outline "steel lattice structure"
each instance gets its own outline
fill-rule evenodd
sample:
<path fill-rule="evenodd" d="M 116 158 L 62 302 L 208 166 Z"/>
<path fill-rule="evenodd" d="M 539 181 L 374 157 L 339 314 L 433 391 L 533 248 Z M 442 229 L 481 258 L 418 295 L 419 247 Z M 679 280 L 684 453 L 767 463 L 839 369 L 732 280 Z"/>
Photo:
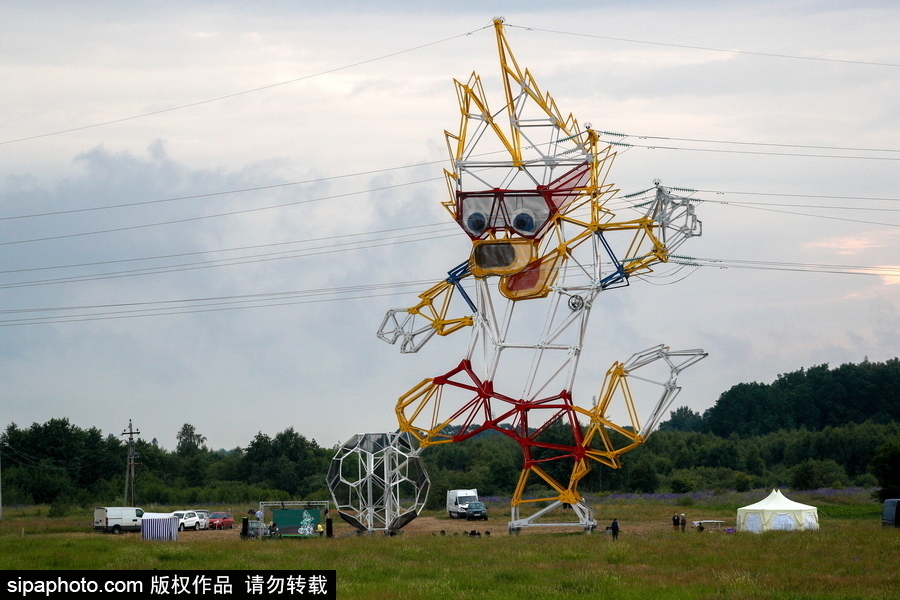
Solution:
<path fill-rule="evenodd" d="M 522 448 L 525 463 L 512 499 L 511 530 L 546 523 L 538 520 L 549 510 L 563 504 L 573 506 L 580 526 L 588 530 L 595 526 L 592 513 L 577 491 L 578 482 L 589 472 L 592 460 L 617 469 L 622 454 L 643 443 L 678 394 L 677 374 L 707 355 L 701 350 L 672 351 L 664 345 L 649 349 L 611 367 L 594 406 L 584 409 L 572 400 L 573 385 L 592 307 L 602 291 L 626 287 L 634 276 L 647 273 L 689 238 L 702 233 L 692 202 L 657 184 L 654 198 L 637 218 L 619 221 L 606 204 L 618 191 L 606 180 L 615 154 L 590 126 L 581 127 L 573 116 L 563 117 L 551 96 L 541 91 L 529 71 L 520 69 L 510 49 L 500 18 L 494 21 L 505 99 L 503 108 L 492 113 L 479 76 L 473 73 L 466 83 L 455 81 L 461 114 L 458 133 L 445 132 L 453 170 L 444 170 L 451 198 L 442 204 L 473 242 L 471 255 L 442 281 L 420 295 L 416 306 L 388 311 L 377 335 L 406 353 L 418 351 L 431 337 L 473 327 L 467 355 L 449 372 L 420 382 L 400 398 L 395 408 L 401 430 L 412 435 L 421 446 L 460 441 L 492 428 L 514 439 Z M 657 388 L 657 402 L 643 421 L 638 418 L 628 378 L 646 381 Z M 554 491 L 550 498 L 525 498 L 525 489 L 533 475 Z M 571 430 L 571 443 L 549 442 L 548 430 L 559 422 Z M 560 460 L 570 464 L 568 482 L 552 476 L 545 466 Z M 626 407 L 630 422 L 616 425 L 608 415 L 616 402 Z M 548 508 L 520 519 L 519 507 L 533 502 L 551 502 Z M 465 301 L 469 315 L 449 318 L 453 297 Z"/>
<path fill-rule="evenodd" d="M 361 531 L 397 531 L 418 516 L 426 501 L 430 485 L 430 481 L 421 458 L 410 442 L 408 435 L 403 433 L 371 433 L 355 435 L 339 449 L 333 459 L 327 475 L 327 483 L 341 518 Z"/>

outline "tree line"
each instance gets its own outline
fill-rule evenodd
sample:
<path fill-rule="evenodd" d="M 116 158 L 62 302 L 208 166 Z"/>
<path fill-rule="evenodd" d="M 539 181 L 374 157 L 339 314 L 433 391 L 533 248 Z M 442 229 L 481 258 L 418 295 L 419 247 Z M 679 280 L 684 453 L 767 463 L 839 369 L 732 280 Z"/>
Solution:
<path fill-rule="evenodd" d="M 254 503 L 262 500 L 285 500 L 315 496 L 319 499 L 327 499 L 324 478 L 334 450 L 324 448 L 289 428 L 272 437 L 259 432 L 246 447 L 214 451 L 207 447 L 205 438 L 192 424 L 184 424 L 177 435 L 177 445 L 173 451 L 166 450 L 153 441 L 138 439 L 135 445 L 137 460 L 135 483 L 137 503 L 149 505 L 189 505 L 205 503 Z M 127 443 L 112 435 L 104 436 L 98 428 L 82 429 L 63 419 L 52 419 L 44 424 L 35 423 L 26 429 L 11 423 L 0 437 L 3 501 L 5 505 L 25 504 L 116 505 L 123 503 L 127 454 Z"/>
<path fill-rule="evenodd" d="M 887 423 L 900 421 L 900 359 L 894 358 L 881 364 L 866 360 L 859 364 L 845 364 L 833 369 L 825 364 L 780 375 L 772 384 L 752 383 L 741 383 L 724 392 L 713 406 L 700 417 L 681 412 L 681 424 L 685 424 L 684 417 L 698 429 L 725 437 L 735 433 L 741 436 L 763 435 L 781 430 L 806 429 L 816 431 L 831 427 L 839 427 L 849 423 Z"/>
<path fill-rule="evenodd" d="M 880 497 L 900 497 L 900 361 L 893 359 L 884 363 L 863 363 L 830 369 L 825 365 L 779 376 L 772 384 L 739 384 L 722 394 L 716 404 L 702 415 L 684 407 L 676 409 L 643 446 L 623 456 L 623 468 L 615 470 L 596 465 L 580 484 L 581 493 L 634 492 L 687 492 L 703 490 L 745 490 L 775 486 L 801 489 L 880 486 Z M 169 452 L 151 441 L 138 439 L 137 499 L 139 504 L 184 505 L 290 499 L 324 500 L 330 498 L 324 478 L 336 448 L 324 448 L 290 428 L 271 437 L 260 432 L 245 447 L 214 451 L 207 447 L 207 439 L 190 424 L 184 424 L 176 436 L 176 448 Z M 126 442 L 95 428 L 81 429 L 62 418 L 24 428 L 11 423 L 1 435 L 3 504 L 118 504 L 124 493 Z M 461 443 L 436 445 L 422 453 L 432 484 L 429 506 L 441 507 L 445 489 L 477 488 L 483 496 L 509 496 L 515 488 L 522 464 L 521 451 L 513 440 L 499 432 L 487 432 Z M 542 439 L 571 444 L 569 427 L 551 427 Z M 546 467 L 560 481 L 568 480 L 566 461 L 554 461 Z M 538 481 L 525 493 L 545 495 Z"/>

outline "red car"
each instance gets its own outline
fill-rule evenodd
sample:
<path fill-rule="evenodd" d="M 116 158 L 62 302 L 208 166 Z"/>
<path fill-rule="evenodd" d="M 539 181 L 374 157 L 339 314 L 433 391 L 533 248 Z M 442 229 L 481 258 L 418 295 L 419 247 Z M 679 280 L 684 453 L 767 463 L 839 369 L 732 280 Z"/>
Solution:
<path fill-rule="evenodd" d="M 234 526 L 234 519 L 231 513 L 224 512 L 215 512 L 210 514 L 209 519 L 209 529 L 232 529 Z"/>

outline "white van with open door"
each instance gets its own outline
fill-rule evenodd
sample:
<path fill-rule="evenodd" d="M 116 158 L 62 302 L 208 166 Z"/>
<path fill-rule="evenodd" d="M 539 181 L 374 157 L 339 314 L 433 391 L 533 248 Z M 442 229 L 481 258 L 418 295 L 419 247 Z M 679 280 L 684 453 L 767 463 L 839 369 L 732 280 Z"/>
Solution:
<path fill-rule="evenodd" d="M 478 502 L 478 494 L 477 489 L 460 489 L 458 490 L 449 490 L 447 493 L 447 502 L 446 506 L 448 515 L 451 519 L 467 518 L 466 512 L 469 502 Z"/>

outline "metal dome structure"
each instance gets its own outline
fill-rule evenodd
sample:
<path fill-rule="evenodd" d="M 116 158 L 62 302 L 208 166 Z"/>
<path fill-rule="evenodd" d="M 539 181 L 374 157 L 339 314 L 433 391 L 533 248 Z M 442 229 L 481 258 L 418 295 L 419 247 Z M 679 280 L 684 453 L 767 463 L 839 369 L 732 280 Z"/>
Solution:
<path fill-rule="evenodd" d="M 327 476 L 327 483 L 340 517 L 361 532 L 383 531 L 388 532 L 398 531 L 418 516 L 427 499 L 430 483 L 424 464 L 411 443 L 407 433 L 369 433 L 355 435 L 339 449 L 332 461 Z"/>

